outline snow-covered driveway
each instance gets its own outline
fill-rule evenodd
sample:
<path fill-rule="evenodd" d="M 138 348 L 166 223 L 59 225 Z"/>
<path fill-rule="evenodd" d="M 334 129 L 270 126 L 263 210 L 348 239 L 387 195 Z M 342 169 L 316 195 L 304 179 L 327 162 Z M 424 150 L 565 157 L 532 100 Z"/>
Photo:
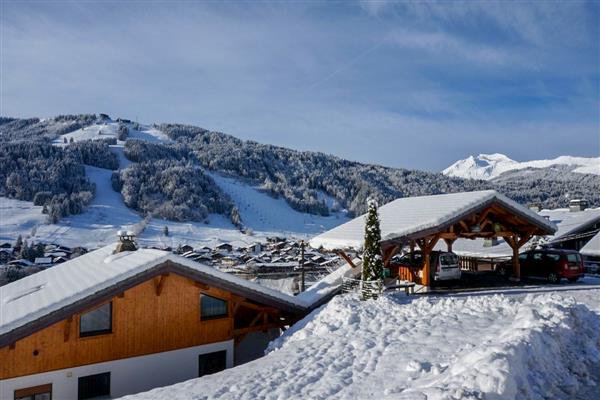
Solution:
<path fill-rule="evenodd" d="M 375 301 L 362 302 L 352 295 L 338 296 L 321 309 L 315 311 L 271 345 L 272 351 L 263 358 L 242 366 L 213 375 L 138 395 L 140 399 L 203 399 L 214 398 L 237 399 L 340 398 L 351 399 L 540 399 L 600 398 L 600 382 L 595 386 L 600 357 L 600 285 L 589 284 L 571 288 L 580 290 L 543 292 L 509 291 L 505 294 L 482 294 L 453 296 L 409 297 L 390 295 Z M 595 312 L 580 302 L 593 306 Z"/>

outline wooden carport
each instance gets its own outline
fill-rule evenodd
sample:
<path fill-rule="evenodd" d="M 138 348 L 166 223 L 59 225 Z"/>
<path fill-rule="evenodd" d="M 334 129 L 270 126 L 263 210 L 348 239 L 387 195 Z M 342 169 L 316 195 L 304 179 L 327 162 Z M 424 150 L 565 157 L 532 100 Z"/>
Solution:
<path fill-rule="evenodd" d="M 513 250 L 513 279 L 520 280 L 519 249 L 534 236 L 553 234 L 556 230 L 555 225 L 527 208 L 494 191 L 479 191 L 397 199 L 379 208 L 382 237 L 381 243 L 384 265 L 388 265 L 393 255 L 408 245 L 413 251 L 417 246 L 423 254 L 423 267 L 419 275 L 408 268 L 404 268 L 399 271 L 399 278 L 416 282 L 424 286 L 430 286 L 430 256 L 436 244 L 442 239 L 450 252 L 453 244 L 459 238 L 469 239 L 503 237 Z M 364 231 L 364 215 L 314 238 L 310 243 L 312 247 L 321 247 L 342 253 L 348 249 L 361 251 Z"/>

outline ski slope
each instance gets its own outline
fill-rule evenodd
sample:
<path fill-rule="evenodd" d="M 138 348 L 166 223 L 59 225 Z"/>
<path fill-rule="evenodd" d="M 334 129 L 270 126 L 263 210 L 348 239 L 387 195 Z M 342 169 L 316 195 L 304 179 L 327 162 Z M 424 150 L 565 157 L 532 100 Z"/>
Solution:
<path fill-rule="evenodd" d="M 275 199 L 257 187 L 252 186 L 230 177 L 225 177 L 215 173 L 207 172 L 215 181 L 222 190 L 229 195 L 238 207 L 244 225 L 257 232 L 282 234 L 286 236 L 307 237 L 326 231 L 349 220 L 343 211 L 326 217 L 298 212 L 290 207 L 283 198 Z"/>
<path fill-rule="evenodd" d="M 75 142 L 90 140 L 99 140 L 109 138 L 117 138 L 118 134 L 119 122 L 108 121 L 104 123 L 91 125 L 60 136 L 52 142 L 57 145 L 64 145 L 70 143 L 71 139 Z M 134 124 L 127 124 L 129 129 L 128 138 L 142 140 L 150 142 L 160 142 L 167 143 L 172 141 L 166 134 L 150 125 L 139 125 L 139 130 L 134 129 Z M 119 143 L 123 146 L 123 141 Z"/>

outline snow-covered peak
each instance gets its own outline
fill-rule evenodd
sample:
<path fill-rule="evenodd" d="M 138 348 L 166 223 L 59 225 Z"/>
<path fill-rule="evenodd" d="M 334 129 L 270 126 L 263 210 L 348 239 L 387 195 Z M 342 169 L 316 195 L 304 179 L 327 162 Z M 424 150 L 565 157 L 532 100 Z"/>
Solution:
<path fill-rule="evenodd" d="M 441 172 L 445 175 L 470 179 L 478 179 L 489 180 L 495 178 L 505 172 L 510 171 L 528 168 L 546 168 L 556 165 L 564 165 L 573 167 L 572 172 L 581 173 L 586 173 L 600 175 L 600 157 L 583 157 L 561 156 L 554 159 L 546 160 L 538 160 L 523 162 L 519 162 L 511 159 L 503 154 L 495 153 L 493 154 L 480 154 L 477 156 L 470 156 L 465 159 L 456 162 Z"/>

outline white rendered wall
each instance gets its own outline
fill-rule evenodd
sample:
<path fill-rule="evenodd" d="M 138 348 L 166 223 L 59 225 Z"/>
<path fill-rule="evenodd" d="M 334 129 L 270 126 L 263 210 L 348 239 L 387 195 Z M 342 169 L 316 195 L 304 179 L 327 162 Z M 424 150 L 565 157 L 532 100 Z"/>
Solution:
<path fill-rule="evenodd" d="M 226 341 L 171 351 L 76 367 L 4 380 L 0 380 L 0 400 L 12 400 L 16 389 L 26 388 L 51 383 L 53 392 L 51 398 L 61 400 L 77 399 L 79 377 L 106 372 L 111 372 L 111 397 L 118 397 L 176 383 L 198 377 L 198 355 L 223 350 L 227 350 L 227 368 L 231 368 L 234 364 L 234 341 Z"/>

